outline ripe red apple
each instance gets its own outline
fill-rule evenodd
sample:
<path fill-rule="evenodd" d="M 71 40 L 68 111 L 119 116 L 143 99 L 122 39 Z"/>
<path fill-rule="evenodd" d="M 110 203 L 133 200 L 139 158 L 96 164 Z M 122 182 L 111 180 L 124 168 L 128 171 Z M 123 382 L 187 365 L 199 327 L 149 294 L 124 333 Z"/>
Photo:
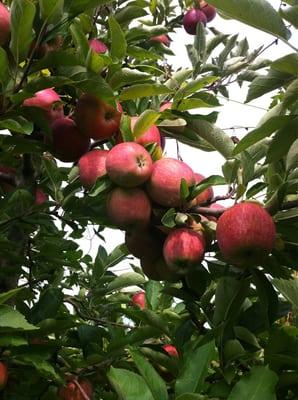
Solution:
<path fill-rule="evenodd" d="M 209 22 L 211 21 L 215 18 L 216 14 L 216 8 L 210 5 L 204 1 L 200 1 L 199 3 L 200 9 L 205 15 L 208 23 Z"/>
<path fill-rule="evenodd" d="M 158 42 L 164 44 L 166 46 L 170 46 L 171 40 L 168 35 L 164 34 L 160 34 L 162 35 L 158 35 L 150 38 L 151 41 Z"/>
<path fill-rule="evenodd" d="M 2 46 L 6 44 L 9 40 L 10 36 L 10 12 L 2 2 L 0 2 L 0 46 Z"/>
<path fill-rule="evenodd" d="M 214 195 L 214 193 L 212 187 L 209 187 L 198 195 L 194 200 L 194 203 L 197 205 L 204 203 L 212 199 Z M 198 173 L 195 173 L 195 180 L 196 184 L 198 184 L 206 178 L 202 175 Z"/>
<path fill-rule="evenodd" d="M 144 273 L 149 279 L 159 281 L 165 281 L 169 282 L 174 283 L 180 280 L 180 276 L 171 270 L 170 270 L 163 257 L 161 253 L 159 258 L 155 259 L 148 258 L 141 258 L 141 267 Z"/>
<path fill-rule="evenodd" d="M 89 45 L 92 50 L 96 53 L 99 54 L 104 53 L 108 51 L 108 47 L 101 41 L 97 39 L 90 39 L 89 41 Z"/>
<path fill-rule="evenodd" d="M 80 182 L 85 188 L 89 189 L 95 184 L 96 180 L 106 174 L 106 158 L 108 154 L 108 150 L 96 149 L 88 152 L 83 155 L 80 159 L 78 163 L 79 171 Z"/>
<path fill-rule="evenodd" d="M 107 200 L 107 213 L 112 222 L 121 229 L 139 229 L 148 225 L 150 221 L 151 211 L 151 204 L 149 198 L 143 190 L 138 188 L 126 189 L 118 187 L 112 190 Z"/>
<path fill-rule="evenodd" d="M 172 231 L 168 236 L 163 247 L 163 253 L 167 266 L 174 272 L 180 274 L 187 274 L 191 268 L 201 263 L 204 257 L 205 249 L 205 240 L 202 234 L 187 228 L 180 228 Z"/>
<path fill-rule="evenodd" d="M 5 387 L 7 383 L 8 377 L 8 371 L 7 367 L 5 363 L 0 361 L 0 391 L 2 391 Z"/>
<path fill-rule="evenodd" d="M 144 146 L 150 143 L 155 143 L 160 146 L 161 146 L 161 138 L 159 130 L 155 125 L 152 125 L 149 129 L 136 139 L 135 142 Z M 131 129 L 133 132 L 133 130 L 138 119 L 138 117 L 132 117 L 131 120 Z"/>
<path fill-rule="evenodd" d="M 55 157 L 64 162 L 72 162 L 76 161 L 84 154 L 88 151 L 90 144 L 90 140 L 79 131 L 75 123 L 70 117 L 65 117 L 55 120 L 52 125 L 52 143 L 53 153 Z"/>
<path fill-rule="evenodd" d="M 275 226 L 272 218 L 266 210 L 259 204 L 251 202 L 243 202 L 235 205 L 223 213 L 218 220 L 216 234 L 217 239 L 220 250 L 224 258 L 229 262 L 237 266 L 242 267 L 257 265 L 272 251 L 274 245 L 276 234 Z"/>
<path fill-rule="evenodd" d="M 209 207 L 210 209 L 219 210 L 225 210 L 227 209 L 223 206 L 217 203 L 212 203 Z M 219 217 L 209 215 L 207 216 L 208 220 L 212 221 L 217 222 L 218 218 Z"/>
<path fill-rule="evenodd" d="M 163 349 L 169 356 L 179 358 L 179 354 L 175 346 L 174 346 L 170 344 L 167 344 L 162 346 Z"/>
<path fill-rule="evenodd" d="M 186 32 L 192 35 L 196 35 L 196 30 L 197 24 L 201 22 L 205 26 L 207 22 L 207 19 L 204 13 L 200 10 L 196 8 L 194 8 L 186 12 L 183 18 L 183 25 Z"/>
<path fill-rule="evenodd" d="M 42 189 L 38 188 L 37 187 L 35 194 L 35 204 L 38 205 L 42 204 L 48 200 L 48 196 L 44 193 Z"/>
<path fill-rule="evenodd" d="M 97 140 L 103 140 L 111 137 L 118 132 L 120 124 L 121 114 L 117 109 L 94 96 L 89 94 L 83 94 L 79 99 L 75 111 L 74 118 L 80 131 L 87 137 Z"/>
<path fill-rule="evenodd" d="M 152 169 L 152 160 L 150 155 L 144 147 L 134 142 L 125 142 L 115 145 L 109 152 L 106 158 L 106 170 L 108 175 L 113 182 L 123 187 L 134 187 L 143 184 L 150 177 Z"/>
<path fill-rule="evenodd" d="M 145 309 L 146 307 L 146 299 L 145 292 L 136 292 L 132 297 L 131 304 L 136 307 L 139 307 L 141 309 Z"/>
<path fill-rule="evenodd" d="M 195 182 L 194 174 L 191 168 L 184 162 L 170 158 L 162 158 L 154 163 L 151 176 L 148 181 L 147 186 L 147 190 L 151 198 L 157 203 L 166 207 L 178 207 L 182 205 L 182 202 L 180 196 L 180 190 L 181 180 L 184 179 L 188 185 L 193 185 Z"/>
<path fill-rule="evenodd" d="M 140 259 L 145 259 L 155 260 L 159 258 L 162 254 L 162 250 L 163 240 L 158 234 L 155 229 L 151 228 L 150 229 L 146 228 L 147 229 L 135 230 L 131 232 L 126 232 L 125 239 L 125 243 L 128 249 L 132 255 Z"/>
<path fill-rule="evenodd" d="M 93 393 L 93 388 L 91 382 L 86 379 L 80 379 L 78 380 L 79 386 L 73 381 L 72 380 L 68 382 L 66 386 L 62 387 L 58 390 L 58 395 L 60 399 L 67 400 L 86 400 L 86 394 L 91 400 Z"/>
<path fill-rule="evenodd" d="M 49 121 L 52 122 L 60 118 L 64 117 L 63 105 L 60 97 L 57 92 L 55 92 L 52 88 L 49 88 L 36 92 L 34 96 L 30 98 L 25 99 L 22 106 L 35 107 L 39 108 L 45 111 L 45 114 Z"/>

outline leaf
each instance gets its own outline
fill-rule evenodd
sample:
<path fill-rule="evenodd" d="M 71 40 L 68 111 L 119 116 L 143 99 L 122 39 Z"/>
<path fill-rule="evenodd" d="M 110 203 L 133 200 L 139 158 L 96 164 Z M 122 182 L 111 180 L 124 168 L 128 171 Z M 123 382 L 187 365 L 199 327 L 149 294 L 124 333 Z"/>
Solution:
<path fill-rule="evenodd" d="M 153 110 L 147 109 L 139 116 L 133 128 L 133 135 L 136 139 L 137 138 L 144 134 L 150 127 L 154 125 L 154 124 L 158 119 L 160 115 L 161 114 Z"/>
<path fill-rule="evenodd" d="M 141 275 L 137 273 L 133 272 L 130 272 L 122 274 L 121 275 L 117 277 L 111 282 L 109 284 L 107 287 L 107 292 L 111 292 L 117 289 L 119 289 L 131 286 L 138 285 L 145 283 L 145 278 Z"/>
<path fill-rule="evenodd" d="M 27 353 L 19 355 L 18 358 L 21 361 L 27 364 L 33 365 L 36 369 L 38 373 L 45 377 L 49 378 L 54 379 L 57 381 L 61 380 L 60 379 L 58 375 L 55 371 L 52 365 L 47 361 L 45 359 L 43 355 L 30 352 L 31 353 Z"/>
<path fill-rule="evenodd" d="M 241 378 L 236 384 L 233 388 L 227 400 L 238 400 L 245 397 L 245 400 L 276 400 L 275 387 L 278 381 L 277 375 L 266 366 L 262 367 L 258 367 L 254 366 L 251 370 L 249 374 Z"/>
<path fill-rule="evenodd" d="M 56 288 L 49 288 L 42 292 L 39 300 L 34 306 L 31 310 L 30 322 L 37 324 L 41 321 L 45 319 L 52 318 L 56 317 L 56 316 L 61 305 L 62 305 L 64 296 L 61 290 Z"/>
<path fill-rule="evenodd" d="M 13 289 L 7 292 L 3 293 L 0 294 L 0 305 L 4 303 L 8 300 L 10 299 L 23 290 L 25 289 L 23 288 L 15 288 L 17 289 Z"/>
<path fill-rule="evenodd" d="M 225 178 L 221 176 L 217 175 L 213 175 L 203 180 L 197 185 L 195 187 L 191 192 L 191 198 L 194 198 L 208 188 L 212 186 L 222 185 L 226 185 L 227 183 Z"/>
<path fill-rule="evenodd" d="M 271 64 L 271 68 L 272 68 L 279 71 L 294 75 L 298 75 L 298 54 L 296 53 L 291 53 L 272 62 Z"/>
<path fill-rule="evenodd" d="M 140 374 L 141 374 L 149 388 L 155 400 L 168 400 L 167 388 L 165 383 L 160 376 L 152 366 L 145 358 L 140 352 L 135 349 L 130 349 L 130 353 L 137 368 Z"/>
<path fill-rule="evenodd" d="M 281 16 L 289 22 L 297 29 L 298 29 L 298 6 L 297 4 L 293 6 L 285 9 L 281 8 L 280 7 L 280 12 Z"/>
<path fill-rule="evenodd" d="M 134 19 L 142 17 L 147 15 L 147 14 L 146 10 L 142 7 L 135 5 L 126 5 L 126 6 L 118 10 L 115 15 L 115 18 L 120 25 L 128 23 Z"/>
<path fill-rule="evenodd" d="M 293 326 L 288 326 L 284 325 L 283 328 L 274 327 L 271 329 L 264 355 L 265 361 L 271 368 L 277 372 L 284 370 L 297 370 L 298 366 L 298 347 L 297 328 Z"/>
<path fill-rule="evenodd" d="M 254 144 L 269 136 L 274 132 L 281 128 L 284 128 L 291 120 L 291 116 L 273 116 L 257 128 L 249 132 L 236 146 L 233 152 L 233 155 L 236 155 L 245 150 Z"/>
<path fill-rule="evenodd" d="M 146 81 L 151 80 L 151 75 L 147 73 L 139 71 L 140 70 L 127 68 L 123 68 L 118 71 L 115 72 L 109 80 L 109 83 L 111 87 L 115 90 L 127 85 L 127 84 L 131 84 L 140 81 Z"/>
<path fill-rule="evenodd" d="M 163 85 L 157 84 L 138 84 L 127 88 L 123 89 L 120 95 L 120 100 L 131 100 L 140 98 L 153 96 L 172 93 L 172 90 Z"/>
<path fill-rule="evenodd" d="M 23 337 L 9 334 L 10 335 L 5 335 L 2 333 L 1 332 L 0 341 L 0 347 L 14 347 L 23 346 L 28 344 L 28 341 L 24 338 Z"/>
<path fill-rule="evenodd" d="M 286 159 L 286 167 L 287 171 L 289 171 L 296 168 L 298 164 L 298 139 L 294 141 L 294 142 L 291 146 L 288 152 Z"/>
<path fill-rule="evenodd" d="M 204 386 L 204 381 L 208 373 L 208 370 L 210 363 L 215 355 L 215 345 L 214 340 L 208 343 L 195 349 L 191 348 L 185 355 L 184 359 L 184 363 L 182 367 L 181 372 L 176 381 L 175 390 L 176 396 L 182 395 L 184 393 L 194 393 L 202 391 Z"/>
<path fill-rule="evenodd" d="M 272 6 L 270 3 L 265 0 L 208 0 L 209 3 L 225 13 L 230 17 L 238 20 L 244 23 L 271 34 L 287 40 L 289 37 L 289 33 L 283 21 L 276 10 Z"/>
<path fill-rule="evenodd" d="M 19 312 L 10 307 L 5 305 L 1 305 L 0 308 L 0 327 L 1 331 L 19 330 L 23 331 L 24 330 L 29 331 L 39 329 L 36 327 L 28 323 L 23 315 Z"/>
<path fill-rule="evenodd" d="M 110 54 L 113 59 L 115 59 L 122 60 L 125 56 L 126 55 L 127 45 L 124 33 L 121 28 L 119 24 L 114 17 L 110 16 L 108 21 L 111 38 L 111 43 Z"/>
<path fill-rule="evenodd" d="M 283 98 L 283 105 L 286 109 L 287 108 L 292 104 L 297 101 L 298 95 L 298 79 L 297 79 L 290 83 L 290 84 L 287 88 Z"/>
<path fill-rule="evenodd" d="M 293 76 L 287 73 L 278 71 L 273 69 L 270 69 L 267 75 L 258 77 L 253 80 L 249 87 L 248 93 L 245 102 L 247 103 L 254 99 L 255 99 L 263 95 L 281 87 L 286 84 L 293 79 Z"/>
<path fill-rule="evenodd" d="M 174 228 L 176 225 L 175 219 L 176 215 L 176 210 L 173 208 L 171 208 L 167 210 L 167 211 L 163 216 L 161 220 L 161 223 L 165 226 L 169 228 Z"/>
<path fill-rule="evenodd" d="M 294 308 L 298 310 L 298 278 L 294 278 L 289 280 L 281 279 L 275 279 L 272 281 L 273 285 L 277 288 L 288 301 L 292 303 Z"/>
<path fill-rule="evenodd" d="M 124 400 L 137 400 L 135 399 L 144 400 L 155 400 L 151 393 L 143 378 L 137 374 L 128 370 L 116 368 L 111 367 L 110 371 L 107 374 L 108 379 L 120 398 Z"/>
<path fill-rule="evenodd" d="M 146 284 L 146 289 L 145 291 L 146 295 L 146 299 L 147 301 L 150 305 L 153 310 L 154 310 L 158 309 L 159 305 L 159 296 L 162 289 L 163 288 L 161 283 L 157 281 L 155 281 L 149 280 Z"/>
<path fill-rule="evenodd" d="M 1 47 L 0 48 L 0 80 L 1 84 L 5 87 L 7 85 L 9 78 L 10 73 L 9 70 L 9 63 L 6 51 Z"/>
<path fill-rule="evenodd" d="M 61 18 L 63 14 L 64 0 L 39 0 L 40 14 L 42 20 L 47 22 L 49 24 L 54 24 L 58 22 Z"/>
<path fill-rule="evenodd" d="M 76 1 L 70 0 L 65 0 L 65 8 L 68 12 L 71 17 L 75 16 L 88 10 L 93 9 L 99 6 L 107 4 L 112 3 L 113 0 L 74 0 Z"/>
<path fill-rule="evenodd" d="M 246 199 L 251 198 L 253 197 L 261 191 L 263 191 L 267 186 L 267 184 L 263 182 L 258 182 L 250 188 L 246 193 Z"/>
<path fill-rule="evenodd" d="M 10 48 L 14 57 L 17 65 L 26 58 L 33 40 L 33 23 L 36 11 L 34 3 L 30 0 L 14 0 L 11 7 L 11 35 Z"/>
<path fill-rule="evenodd" d="M 174 96 L 173 101 L 173 106 L 171 107 L 175 108 L 178 105 L 180 100 L 198 91 L 206 86 L 211 84 L 215 82 L 218 78 L 219 77 L 213 76 L 207 76 L 209 77 L 198 78 L 200 79 L 190 81 L 190 82 L 183 84 L 182 85 L 180 89 L 178 90 Z"/>
<path fill-rule="evenodd" d="M 176 400 L 206 400 L 210 399 L 210 398 L 203 395 L 197 394 L 185 393 L 187 394 L 182 394 L 182 395 L 177 397 Z"/>
<path fill-rule="evenodd" d="M 277 161 L 287 154 L 292 145 L 298 137 L 298 133 L 297 129 L 298 117 L 297 119 L 292 120 L 282 129 L 278 130 L 269 146 L 265 162 L 269 163 Z"/>

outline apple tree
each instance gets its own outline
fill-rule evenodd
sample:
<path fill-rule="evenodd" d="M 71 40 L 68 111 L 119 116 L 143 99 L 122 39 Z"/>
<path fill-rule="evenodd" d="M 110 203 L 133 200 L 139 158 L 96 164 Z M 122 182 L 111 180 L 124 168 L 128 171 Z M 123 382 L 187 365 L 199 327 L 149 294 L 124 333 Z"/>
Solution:
<path fill-rule="evenodd" d="M 284 0 L 277 11 L 267 0 L 178 0 L 5 0 L 0 3 L 0 326 L 0 398 L 6 400 L 117 400 L 298 399 L 298 286 L 297 273 L 298 157 L 298 51 L 290 40 L 298 24 L 298 4 L 296 0 Z M 239 138 L 230 135 L 217 124 L 219 96 L 229 97 L 229 89 L 238 84 L 246 94 L 246 103 L 272 91 L 272 103 L 258 125 Z M 248 40 L 218 30 L 216 14 L 232 21 L 237 20 L 272 35 L 274 44 L 288 43 L 289 54 L 274 60 L 260 58 L 266 48 L 250 48 Z M 170 139 L 196 148 L 198 156 L 206 151 L 211 159 L 217 152 L 226 159 L 217 175 L 204 176 L 204 165 L 191 166 L 177 154 L 177 158 L 169 158 L 163 148 Z M 172 54 L 170 34 L 183 29 L 193 37 L 193 44 L 186 46 L 191 68 L 174 70 L 167 57 Z M 110 252 L 107 247 L 111 234 L 103 230 L 107 227 L 125 231 L 125 241 Z M 94 258 L 81 243 L 87 232 L 97 238 L 98 248 Z M 214 196 L 215 185 L 223 187 L 226 195 Z M 129 272 L 121 273 L 118 263 L 125 265 Z"/>

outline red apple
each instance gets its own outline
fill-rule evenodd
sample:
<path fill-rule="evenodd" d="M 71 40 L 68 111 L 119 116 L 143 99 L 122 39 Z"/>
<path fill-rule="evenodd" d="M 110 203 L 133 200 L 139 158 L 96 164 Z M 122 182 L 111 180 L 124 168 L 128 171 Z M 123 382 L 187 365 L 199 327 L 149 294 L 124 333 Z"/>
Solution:
<path fill-rule="evenodd" d="M 0 361 L 0 391 L 2 391 L 5 387 L 7 383 L 8 377 L 8 371 L 7 367 L 5 363 Z"/>
<path fill-rule="evenodd" d="M 150 155 L 144 147 L 134 142 L 125 142 L 115 145 L 109 152 L 106 159 L 106 169 L 108 175 L 113 182 L 123 187 L 134 187 L 143 184 L 150 177 L 152 169 L 152 160 Z"/>
<path fill-rule="evenodd" d="M 104 53 L 108 51 L 108 47 L 101 41 L 97 39 L 90 39 L 89 41 L 89 45 L 92 50 L 96 53 L 99 54 Z"/>
<path fill-rule="evenodd" d="M 127 247 L 131 254 L 137 258 L 142 259 L 147 258 L 145 259 L 155 260 L 162 255 L 162 250 L 163 240 L 153 228 L 149 229 L 148 228 L 140 230 L 135 230 L 131 232 L 126 232 L 125 238 L 125 242 Z"/>
<path fill-rule="evenodd" d="M 44 193 L 42 189 L 38 188 L 37 187 L 35 194 L 35 204 L 38 205 L 42 204 L 48 200 L 48 196 Z"/>
<path fill-rule="evenodd" d="M 159 258 L 155 259 L 150 259 L 149 257 L 145 258 L 141 258 L 141 267 L 144 273 L 150 280 L 163 281 L 174 283 L 180 280 L 180 276 L 171 270 L 170 270 L 163 257 L 161 253 Z"/>
<path fill-rule="evenodd" d="M 86 188 L 89 189 L 95 184 L 96 180 L 106 174 L 106 158 L 109 152 L 108 150 L 96 149 L 88 152 L 83 155 L 80 159 L 78 163 L 79 169 L 79 175 L 81 184 Z"/>
<path fill-rule="evenodd" d="M 60 399 L 67 400 L 86 400 L 86 396 L 90 399 L 92 398 L 93 392 L 93 388 L 91 382 L 86 379 L 79 379 L 78 381 L 79 385 L 78 385 L 73 381 L 69 381 L 66 386 L 60 388 L 58 392 L 58 396 Z"/>
<path fill-rule="evenodd" d="M 94 96 L 89 94 L 83 94 L 79 99 L 75 111 L 74 118 L 80 131 L 87 137 L 97 140 L 103 140 L 111 137 L 118 132 L 120 124 L 121 114 L 117 109 Z"/>
<path fill-rule="evenodd" d="M 144 146 L 151 143 L 155 143 L 160 146 L 161 146 L 161 138 L 159 130 L 155 125 L 152 125 L 149 129 L 140 136 L 139 137 L 135 139 L 135 142 Z M 138 119 L 138 117 L 132 117 L 131 120 L 131 130 L 133 131 L 135 125 Z"/>
<path fill-rule="evenodd" d="M 216 8 L 210 5 L 204 1 L 199 1 L 200 9 L 205 15 L 208 23 L 209 22 L 211 21 L 215 18 L 216 14 Z"/>
<path fill-rule="evenodd" d="M 212 203 L 209 207 L 210 209 L 219 210 L 225 210 L 227 209 L 223 206 L 217 203 Z M 209 215 L 207 216 L 208 220 L 212 221 L 217 222 L 218 218 L 219 217 Z"/>
<path fill-rule="evenodd" d="M 164 44 L 166 46 L 170 46 L 171 40 L 168 35 L 164 34 L 160 34 L 162 35 L 158 35 L 150 38 L 151 41 L 158 42 Z"/>
<path fill-rule="evenodd" d="M 162 158 L 154 163 L 151 176 L 147 184 L 147 189 L 150 196 L 156 203 L 166 207 L 178 207 L 182 205 L 182 201 L 180 197 L 180 190 L 181 180 L 184 179 L 188 185 L 193 185 L 195 182 L 194 174 L 191 168 L 184 162 L 170 158 Z"/>
<path fill-rule="evenodd" d="M 202 22 L 205 26 L 207 22 L 207 19 L 204 13 L 198 9 L 197 8 L 193 8 L 186 13 L 183 18 L 183 25 L 186 32 L 192 35 L 196 35 L 196 28 L 198 23 Z"/>
<path fill-rule="evenodd" d="M 160 106 L 160 112 L 162 112 L 168 109 L 171 109 L 172 105 L 172 102 L 168 101 L 163 102 Z"/>
<path fill-rule="evenodd" d="M 169 356 L 179 358 L 179 354 L 175 346 L 174 346 L 170 344 L 167 344 L 162 346 L 163 349 Z"/>
<path fill-rule="evenodd" d="M 53 153 L 55 157 L 64 162 L 72 162 L 76 161 L 84 154 L 88 151 L 90 144 L 90 140 L 79 131 L 74 121 L 68 117 L 58 119 L 52 123 L 52 143 Z"/>
<path fill-rule="evenodd" d="M 28 98 L 24 100 L 23 105 L 24 106 L 32 107 L 36 107 L 41 109 L 45 111 L 45 114 L 51 123 L 57 119 L 64 117 L 63 105 L 60 97 L 52 88 L 48 88 L 35 93 L 34 97 Z"/>
<path fill-rule="evenodd" d="M 194 200 L 195 205 L 199 205 L 208 201 L 212 199 L 214 195 L 214 193 L 212 187 L 209 187 L 198 195 Z M 198 184 L 206 178 L 202 175 L 198 173 L 194 173 L 195 177 L 196 184 Z"/>
<path fill-rule="evenodd" d="M 151 204 L 149 198 L 143 190 L 138 188 L 128 189 L 118 187 L 112 190 L 107 200 L 107 213 L 113 224 L 117 226 L 121 229 L 139 229 L 148 225 L 150 221 L 151 211 Z"/>
<path fill-rule="evenodd" d="M 133 306 L 138 307 L 141 309 L 145 309 L 146 307 L 146 299 L 145 292 L 138 292 L 133 295 L 132 298 L 131 302 Z"/>
<path fill-rule="evenodd" d="M 201 263 L 204 257 L 205 249 L 205 241 L 203 235 L 187 228 L 180 228 L 172 231 L 168 236 L 163 247 L 163 254 L 167 265 L 174 273 L 184 274 L 188 273 L 190 269 Z"/>
<path fill-rule="evenodd" d="M 2 46 L 6 44 L 9 40 L 10 36 L 10 12 L 2 2 L 0 2 L 0 46 Z"/>
<path fill-rule="evenodd" d="M 276 234 L 275 226 L 272 218 L 266 210 L 259 204 L 251 202 L 243 202 L 235 205 L 223 213 L 218 220 L 216 234 L 217 239 L 220 250 L 224 258 L 229 262 L 237 266 L 242 267 L 257 265 L 272 251 L 274 245 Z"/>

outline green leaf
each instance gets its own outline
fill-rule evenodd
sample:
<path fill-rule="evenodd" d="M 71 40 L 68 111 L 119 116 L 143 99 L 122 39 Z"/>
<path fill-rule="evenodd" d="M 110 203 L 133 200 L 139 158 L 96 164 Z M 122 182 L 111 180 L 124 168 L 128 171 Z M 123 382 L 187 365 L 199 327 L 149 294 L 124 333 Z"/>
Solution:
<path fill-rule="evenodd" d="M 287 108 L 292 104 L 297 101 L 298 95 L 298 79 L 297 79 L 290 83 L 290 84 L 287 88 L 283 98 L 283 105 L 286 109 Z"/>
<path fill-rule="evenodd" d="M 40 14 L 42 20 L 47 22 L 47 24 L 54 24 L 58 22 L 61 18 L 63 14 L 64 0 L 39 0 Z"/>
<path fill-rule="evenodd" d="M 204 26 L 202 23 L 198 23 L 196 27 L 196 35 L 194 41 L 194 47 L 197 53 L 199 60 L 200 61 L 204 60 L 206 52 L 206 31 Z"/>
<path fill-rule="evenodd" d="M 107 376 L 111 384 L 114 388 L 120 398 L 124 400 L 134 400 L 138 399 L 143 400 L 155 400 L 147 385 L 143 378 L 135 373 L 124 369 L 120 369 L 111 367 L 110 371 L 108 372 Z"/>
<path fill-rule="evenodd" d="M 76 51 L 79 56 L 82 63 L 86 60 L 87 60 L 88 54 L 91 50 L 88 41 L 81 25 L 78 21 L 75 21 L 75 22 L 71 24 L 70 29 L 73 41 L 75 45 Z"/>
<path fill-rule="evenodd" d="M 153 96 L 172 93 L 172 90 L 163 85 L 157 84 L 137 84 L 139 85 L 134 85 L 130 87 L 123 89 L 120 95 L 120 100 L 131 100 L 140 98 Z"/>
<path fill-rule="evenodd" d="M 280 7 L 280 12 L 281 16 L 289 22 L 297 29 L 298 29 L 298 6 L 297 4 L 293 6 L 285 9 L 281 8 Z"/>
<path fill-rule="evenodd" d="M 291 53 L 272 62 L 270 67 L 279 71 L 294 75 L 298 75 L 298 54 L 296 53 Z"/>
<path fill-rule="evenodd" d="M 208 0 L 209 3 L 225 13 L 229 17 L 236 19 L 244 23 L 271 34 L 287 40 L 289 37 L 289 33 L 284 23 L 276 10 L 272 7 L 270 3 L 265 0 Z"/>
<path fill-rule="evenodd" d="M 31 352 L 19 355 L 18 358 L 21 361 L 27 364 L 29 364 L 35 367 L 38 372 L 38 373 L 47 378 L 50 378 L 59 381 L 61 380 L 51 364 L 47 361 L 45 359 L 44 355 Z"/>
<path fill-rule="evenodd" d="M 110 54 L 113 59 L 115 59 L 122 60 L 125 56 L 126 55 L 127 45 L 124 33 L 121 28 L 119 24 L 114 17 L 110 16 L 108 21 L 111 38 L 111 43 Z"/>
<path fill-rule="evenodd" d="M 133 135 L 136 139 L 137 138 L 144 134 L 158 119 L 160 115 L 161 114 L 151 109 L 147 109 L 139 116 L 134 126 L 133 131 Z"/>
<path fill-rule="evenodd" d="M 34 306 L 31 310 L 30 322 L 37 324 L 41 321 L 45 319 L 52 318 L 56 317 L 59 309 L 63 302 L 64 297 L 61 289 L 54 288 L 50 288 L 43 291 L 38 302 Z"/>
<path fill-rule="evenodd" d="M 141 275 L 137 273 L 133 272 L 129 272 L 122 274 L 114 279 L 107 287 L 107 292 L 111 292 L 115 290 L 131 286 L 138 285 L 145 283 L 145 278 Z"/>
<path fill-rule="evenodd" d="M 261 125 L 257 128 L 249 132 L 236 146 L 233 152 L 234 156 L 245 150 L 254 144 L 269 136 L 274 132 L 281 128 L 286 127 L 291 120 L 291 116 L 274 116 L 266 121 Z"/>
<path fill-rule="evenodd" d="M 182 395 L 177 397 L 176 400 L 207 400 L 211 398 L 203 395 L 197 394 L 185 393 L 187 394 L 182 394 Z"/>
<path fill-rule="evenodd" d="M 6 86 L 8 82 L 10 73 L 9 68 L 9 63 L 6 51 L 1 47 L 0 48 L 0 79 L 1 85 Z"/>
<path fill-rule="evenodd" d="M 275 279 L 272 281 L 274 286 L 278 289 L 287 300 L 292 303 L 294 308 L 298 310 L 298 278 L 294 278 L 289 280 L 281 279 Z"/>
<path fill-rule="evenodd" d="M 7 292 L 3 293 L 0 294 L 0 305 L 4 303 L 8 300 L 13 297 L 17 294 L 23 290 L 25 289 L 23 288 L 15 288 L 17 289 L 13 289 Z"/>
<path fill-rule="evenodd" d="M 0 327 L 1 331 L 14 330 L 24 330 L 29 331 L 39 329 L 36 327 L 28 323 L 23 315 L 19 312 L 10 307 L 5 305 L 1 305 L 0 308 Z"/>
<path fill-rule="evenodd" d="M 290 148 L 286 158 L 286 167 L 287 171 L 289 171 L 296 168 L 298 164 L 298 139 L 294 141 L 294 142 Z"/>
<path fill-rule="evenodd" d="M 0 337 L 0 347 L 14 347 L 23 346 L 28 344 L 28 341 L 24 338 L 20 336 L 12 335 L 5 335 L 2 333 Z"/>
<path fill-rule="evenodd" d="M 208 373 L 208 370 L 210 363 L 215 356 L 215 343 L 212 341 L 208 343 L 195 349 L 191 348 L 188 351 L 185 355 L 184 359 L 184 363 L 182 367 L 181 372 L 179 376 L 176 381 L 175 390 L 176 396 L 182 395 L 184 393 L 194 393 L 202 391 L 204 386 L 204 381 Z"/>
<path fill-rule="evenodd" d="M 108 4 L 113 2 L 113 0 L 74 0 L 76 1 L 70 0 L 65 0 L 65 8 L 72 17 L 84 12 L 102 5 Z"/>
<path fill-rule="evenodd" d="M 145 358 L 142 354 L 135 349 L 130 349 L 130 353 L 133 359 L 134 363 L 135 363 L 140 374 L 141 374 L 149 388 L 155 400 L 168 400 L 167 388 L 165 383 L 160 376 L 152 366 Z"/>
<path fill-rule="evenodd" d="M 174 108 L 178 105 L 180 100 L 198 91 L 206 86 L 211 84 L 215 82 L 218 78 L 219 77 L 213 76 L 209 76 L 207 77 L 199 78 L 199 79 L 191 81 L 187 83 L 182 84 L 181 88 L 177 91 L 173 99 L 173 108 Z"/>
<path fill-rule="evenodd" d="M 298 118 L 290 121 L 285 127 L 278 130 L 269 146 L 265 162 L 269 163 L 277 161 L 287 154 L 292 145 L 298 137 L 298 133 L 297 128 Z"/>
<path fill-rule="evenodd" d="M 158 309 L 159 305 L 159 296 L 162 289 L 163 288 L 161 283 L 157 281 L 155 281 L 149 280 L 146 284 L 146 289 L 145 291 L 146 295 L 146 299 L 147 301 L 150 305 L 153 310 L 154 310 Z"/>
<path fill-rule="evenodd" d="M 127 68 L 123 68 L 118 71 L 115 72 L 109 80 L 109 83 L 111 87 L 115 90 L 127 85 L 128 84 L 137 83 L 135 82 L 142 81 L 151 80 L 151 75 L 147 73 L 139 71 L 140 70 Z"/>
<path fill-rule="evenodd" d="M 267 186 L 267 184 L 263 182 L 258 182 L 250 188 L 246 193 L 246 198 L 250 198 L 253 197 L 261 191 L 264 190 Z"/>
<path fill-rule="evenodd" d="M 14 0 L 12 4 L 11 11 L 11 35 L 10 48 L 14 57 L 17 65 L 26 58 L 33 40 L 33 23 L 36 11 L 33 1 L 29 0 Z"/>
<path fill-rule="evenodd" d="M 277 375 L 266 366 L 262 367 L 253 367 L 248 375 L 245 376 L 240 379 L 233 388 L 227 400 L 238 400 L 245 397 L 245 400 L 276 400 L 275 387 L 278 381 Z"/>
<path fill-rule="evenodd" d="M 265 361 L 267 364 L 268 362 L 270 367 L 277 372 L 283 370 L 293 370 L 297 371 L 298 365 L 298 347 L 297 328 L 293 326 L 288 326 L 284 325 L 283 328 L 274 327 L 271 329 L 264 355 Z"/>
<path fill-rule="evenodd" d="M 167 210 L 167 211 L 163 216 L 161 220 L 161 223 L 165 226 L 169 228 L 174 228 L 176 225 L 175 219 L 176 215 L 176 210 L 173 208 L 171 208 Z"/>
<path fill-rule="evenodd" d="M 142 17 L 147 15 L 147 14 L 146 10 L 142 7 L 135 5 L 127 5 L 117 11 L 115 15 L 115 18 L 120 25 L 128 23 L 134 19 Z"/>
<path fill-rule="evenodd" d="M 287 73 L 275 70 L 276 69 L 270 69 L 267 75 L 260 76 L 254 79 L 250 85 L 246 100 L 245 101 L 246 103 L 263 95 L 281 87 L 286 84 L 290 82 L 293 78 L 293 76 Z"/>
<path fill-rule="evenodd" d="M 197 185 L 195 187 L 191 192 L 191 198 L 194 198 L 208 188 L 212 186 L 222 185 L 226 185 L 227 183 L 225 178 L 221 176 L 217 175 L 213 175 L 203 180 Z"/>

